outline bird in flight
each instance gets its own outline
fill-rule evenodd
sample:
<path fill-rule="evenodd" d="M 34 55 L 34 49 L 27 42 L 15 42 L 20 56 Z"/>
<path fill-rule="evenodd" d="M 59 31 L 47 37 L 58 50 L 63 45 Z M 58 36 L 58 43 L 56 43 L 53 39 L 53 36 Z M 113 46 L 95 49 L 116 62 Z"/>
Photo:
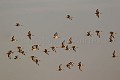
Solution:
<path fill-rule="evenodd" d="M 9 50 L 8 53 L 5 54 L 7 54 L 9 59 L 11 59 L 11 54 L 15 53 L 11 50 Z"/>
<path fill-rule="evenodd" d="M 41 60 L 35 59 L 38 57 L 32 56 L 31 57 L 32 61 L 35 62 L 39 67 L 39 63 L 37 63 Z"/>
<path fill-rule="evenodd" d="M 75 46 L 72 46 L 72 50 L 76 52 L 76 48 L 79 48 Z"/>
<path fill-rule="evenodd" d="M 62 64 L 60 64 L 58 70 L 59 71 L 65 70 L 61 68 Z"/>
<path fill-rule="evenodd" d="M 12 42 L 17 41 L 15 38 L 15 36 L 12 36 L 11 42 L 12 40 Z"/>
<path fill-rule="evenodd" d="M 78 66 L 80 71 L 82 71 L 81 67 L 82 67 L 81 61 L 80 63 L 79 61 Z"/>
<path fill-rule="evenodd" d="M 19 24 L 21 23 L 16 23 L 16 26 L 24 26 Z"/>
<path fill-rule="evenodd" d="M 73 62 L 69 62 L 66 66 L 67 68 L 71 69 L 71 66 L 72 68 L 74 63 Z"/>
<path fill-rule="evenodd" d="M 96 13 L 96 15 L 99 19 L 99 15 L 103 13 L 100 13 L 98 9 L 97 8 L 95 15 Z"/>
<path fill-rule="evenodd" d="M 44 49 L 44 51 L 42 52 L 44 52 L 48 55 L 49 55 L 48 52 L 51 52 L 46 49 Z"/>
<path fill-rule="evenodd" d="M 70 19 L 71 21 L 72 19 L 73 18 L 69 15 L 68 14 L 66 18 Z"/>
<path fill-rule="evenodd" d="M 86 35 L 92 37 L 92 34 L 90 32 L 92 31 L 89 31 L 89 33 L 88 31 Z"/>
<path fill-rule="evenodd" d="M 57 32 L 56 32 L 53 37 L 54 39 L 58 39 L 59 37 Z"/>
<path fill-rule="evenodd" d="M 115 55 L 115 51 L 114 49 L 112 56 L 113 58 L 117 57 L 119 57 Z"/>
<path fill-rule="evenodd" d="M 39 50 L 39 45 L 33 45 L 31 50 L 33 51 L 38 50 Z"/>
<path fill-rule="evenodd" d="M 70 37 L 69 40 L 68 44 L 72 44 L 73 42 L 72 41 L 72 37 Z"/>
<path fill-rule="evenodd" d="M 64 45 L 65 41 L 66 40 L 64 40 L 61 45 L 61 48 L 65 48 L 65 43 Z"/>
<path fill-rule="evenodd" d="M 56 52 L 56 49 L 54 49 L 59 47 L 51 46 L 53 47 L 49 47 L 53 50 L 52 51 Z"/>
<path fill-rule="evenodd" d="M 114 34 L 117 34 L 111 31 L 109 32 L 110 34 L 110 38 L 115 38 Z"/>
<path fill-rule="evenodd" d="M 29 30 L 27 37 L 28 35 L 28 37 L 31 41 L 31 36 L 33 36 L 35 35 L 32 35 L 30 31 Z"/>
<path fill-rule="evenodd" d="M 68 44 L 65 48 L 65 50 L 71 50 L 68 48 Z"/>
<path fill-rule="evenodd" d="M 98 37 L 100 38 L 100 32 L 103 32 L 101 31 L 97 30 L 95 31 Z"/>
<path fill-rule="evenodd" d="M 18 57 L 18 55 L 14 57 L 15 60 L 20 59 L 22 59 Z"/>
<path fill-rule="evenodd" d="M 23 54 L 24 56 L 25 54 L 25 50 L 24 52 L 20 46 L 16 47 L 18 48 L 18 52 Z"/>

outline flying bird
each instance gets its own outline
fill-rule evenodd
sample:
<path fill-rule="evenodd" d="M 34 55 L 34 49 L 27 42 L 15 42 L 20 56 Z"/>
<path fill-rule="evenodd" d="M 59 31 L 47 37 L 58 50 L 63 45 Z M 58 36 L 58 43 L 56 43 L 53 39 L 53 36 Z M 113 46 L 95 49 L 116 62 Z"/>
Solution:
<path fill-rule="evenodd" d="M 58 39 L 59 37 L 57 32 L 56 32 L 53 37 L 54 39 Z"/>
<path fill-rule="evenodd" d="M 64 45 L 65 41 L 66 40 L 64 40 L 61 45 L 61 48 L 65 48 L 65 43 Z"/>
<path fill-rule="evenodd" d="M 15 60 L 20 59 L 22 59 L 18 57 L 18 55 L 14 57 Z"/>
<path fill-rule="evenodd" d="M 89 33 L 88 31 L 86 35 L 92 37 L 92 34 L 90 32 L 92 31 L 89 31 Z"/>
<path fill-rule="evenodd" d="M 78 66 L 80 71 L 82 71 L 81 67 L 82 67 L 81 61 L 80 63 L 79 61 Z"/>
<path fill-rule="evenodd" d="M 72 46 L 72 50 L 76 52 L 76 48 L 79 48 L 75 46 Z"/>
<path fill-rule="evenodd" d="M 68 44 L 65 48 L 65 50 L 71 50 L 68 48 Z"/>
<path fill-rule="evenodd" d="M 12 36 L 11 42 L 12 40 L 12 42 L 17 41 L 15 38 L 15 36 Z"/>
<path fill-rule="evenodd" d="M 99 19 L 99 15 L 103 13 L 100 13 L 98 9 L 97 8 L 95 15 L 96 13 L 96 15 Z"/>
<path fill-rule="evenodd" d="M 33 62 L 35 62 L 39 67 L 39 61 L 41 61 L 35 58 L 38 58 L 34 56 L 30 56 Z"/>
<path fill-rule="evenodd" d="M 100 38 L 100 32 L 103 32 L 101 31 L 97 30 L 95 31 L 98 37 Z"/>
<path fill-rule="evenodd" d="M 21 23 L 16 23 L 16 26 L 24 26 L 19 24 Z"/>
<path fill-rule="evenodd" d="M 114 34 L 117 34 L 111 31 L 110 32 L 109 31 L 110 35 L 111 38 L 115 38 Z"/>
<path fill-rule="evenodd" d="M 51 52 L 46 49 L 44 49 L 44 51 L 42 52 L 44 52 L 48 55 L 49 55 L 48 52 Z"/>
<path fill-rule="evenodd" d="M 73 18 L 69 15 L 68 14 L 66 18 L 70 19 L 71 21 L 72 19 Z"/>
<path fill-rule="evenodd" d="M 115 51 L 114 49 L 112 56 L 113 58 L 117 57 L 119 57 L 115 55 Z"/>
<path fill-rule="evenodd" d="M 39 50 L 39 45 L 33 45 L 31 50 L 33 51 L 38 50 Z"/>
<path fill-rule="evenodd" d="M 9 59 L 11 59 L 11 54 L 15 53 L 11 50 L 9 50 L 8 53 L 5 54 L 7 54 Z"/>
<path fill-rule="evenodd" d="M 71 66 L 72 68 L 74 63 L 73 62 L 69 62 L 66 66 L 67 68 L 71 69 Z"/>
<path fill-rule="evenodd" d="M 65 70 L 61 68 L 62 64 L 60 64 L 58 70 L 59 71 Z"/>
<path fill-rule="evenodd" d="M 28 37 L 31 41 L 31 36 L 33 36 L 35 35 L 32 35 L 30 31 L 29 30 L 27 37 L 28 35 Z"/>
<path fill-rule="evenodd" d="M 70 37 L 69 40 L 68 44 L 72 44 L 73 42 L 72 41 L 72 37 Z"/>
<path fill-rule="evenodd" d="M 51 47 L 50 47 L 55 53 L 56 51 L 56 49 L 54 49 L 58 47 L 53 46 Z"/>

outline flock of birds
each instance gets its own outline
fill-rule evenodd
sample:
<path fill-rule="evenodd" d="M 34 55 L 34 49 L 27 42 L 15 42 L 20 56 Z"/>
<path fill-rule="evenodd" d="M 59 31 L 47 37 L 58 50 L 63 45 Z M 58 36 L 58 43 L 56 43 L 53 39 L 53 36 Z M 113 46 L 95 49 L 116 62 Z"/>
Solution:
<path fill-rule="evenodd" d="M 56 48 L 62 48 L 67 51 L 70 50 L 74 50 L 72 51 L 76 52 L 76 50 L 78 47 L 74 45 L 72 45 L 70 48 L 68 44 L 73 44 L 73 42 L 72 37 L 70 37 L 66 46 L 65 41 L 65 40 L 62 41 L 60 47 L 52 46 L 48 49 L 50 49 L 54 52 L 56 53 L 56 51 L 57 53 Z M 10 59 L 13 59 L 17 60 L 18 59 L 22 59 L 18 56 L 20 55 L 16 55 L 12 58 L 11 55 L 14 54 L 15 51 L 9 50 L 6 54 L 8 55 L 6 56 Z M 109 34 L 109 42 L 112 43 L 115 38 L 115 34 L 117 33 L 110 31 Z M 30 55 L 31 60 L 36 64 L 39 66 L 40 59 L 39 61 L 38 57 L 32 55 L 31 57 Z M 18 51 L 17 52 L 23 55 L 26 55 L 26 53 L 21 46 L 19 46 L 17 47 Z M 39 46 L 41 46 L 36 44 L 31 46 L 31 51 L 34 51 L 39 50 Z M 66 67 L 69 69 L 71 69 L 74 65 L 76 63 L 72 62 L 70 62 L 66 64 Z M 26 35 L 29 39 L 30 41 L 31 39 L 33 38 L 31 37 L 35 35 L 32 35 L 31 31 L 28 31 L 27 35 Z M 97 38 L 101 38 L 101 33 L 102 31 L 97 30 L 95 31 L 97 36 L 99 37 Z M 59 39 L 60 38 L 57 32 L 56 31 L 52 38 L 57 39 Z M 77 65 L 80 71 L 82 71 L 81 67 L 84 65 L 80 62 L 78 62 Z M 43 52 L 48 55 L 49 55 L 49 52 L 52 52 L 46 48 L 41 52 Z M 61 71 L 65 69 L 62 68 L 62 64 L 61 63 L 58 67 L 58 71 Z M 99 19 L 99 15 L 103 13 L 100 13 L 98 9 L 97 8 L 95 15 L 96 13 L 96 15 Z M 86 32 L 86 36 L 91 37 L 92 37 L 91 31 L 87 31 L 89 32 Z M 11 41 L 12 42 L 19 41 L 14 37 L 16 36 L 12 36 Z M 116 56 L 116 54 L 115 49 L 112 54 L 113 59 L 114 58 L 119 56 Z M 72 19 L 74 18 L 69 15 L 68 15 L 65 17 L 71 20 L 74 20 Z M 24 26 L 20 24 L 21 23 L 16 23 L 15 27 L 16 26 Z"/>

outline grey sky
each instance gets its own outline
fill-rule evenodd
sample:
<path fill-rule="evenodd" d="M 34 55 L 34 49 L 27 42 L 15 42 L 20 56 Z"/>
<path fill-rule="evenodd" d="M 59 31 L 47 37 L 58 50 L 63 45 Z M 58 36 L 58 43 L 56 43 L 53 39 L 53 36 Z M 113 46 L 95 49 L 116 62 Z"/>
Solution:
<path fill-rule="evenodd" d="M 3 80 L 119 80 L 120 78 L 119 74 L 120 74 L 120 37 L 120 33 L 119 29 L 120 23 L 120 1 L 118 0 L 63 0 L 0 0 L 0 42 L 0 79 Z M 59 46 L 63 40 L 66 40 L 66 44 L 71 35 L 75 43 L 73 44 L 79 47 L 76 52 L 72 51 L 66 51 L 63 49 L 57 49 L 57 53 L 51 52 L 49 56 L 41 52 L 46 48 L 48 48 L 53 45 Z M 15 52 L 13 56 L 18 54 L 16 48 L 18 45 L 22 46 L 26 52 L 27 56 L 20 55 L 21 59 L 19 60 L 13 60 L 15 59 L 9 60 L 7 57 L 6 53 L 10 50 L 16 51 Z M 108 42 L 109 35 L 109 31 L 113 31 L 117 33 L 115 37 L 115 40 L 112 44 Z M 30 56 L 33 55 L 37 56 L 40 60 L 40 66 L 38 66 L 31 61 Z M 41 45 L 39 51 L 32 52 L 30 49 L 32 45 L 37 43 Z M 65 67 L 66 64 L 71 61 L 75 62 L 74 67 L 70 70 Z M 103 31 L 100 39 L 95 35 L 95 30 L 99 30 Z M 59 40 L 53 40 L 53 34 L 57 31 L 60 37 Z M 78 70 L 77 63 L 81 61 L 84 65 L 82 68 L 82 72 Z M 29 29 L 33 35 L 32 40 L 29 40 L 26 36 Z M 99 20 L 94 13 L 97 7 L 101 13 Z M 57 71 L 59 64 L 63 64 L 65 70 L 60 72 Z M 10 42 L 11 38 L 13 35 L 17 38 L 18 42 Z M 93 35 L 91 38 L 87 37 L 86 34 L 87 31 L 91 31 Z M 113 50 L 116 50 L 116 55 L 119 56 L 114 59 L 112 58 L 112 54 Z M 68 13 L 73 17 L 73 20 L 69 20 L 65 18 Z M 16 27 L 15 25 L 18 21 L 20 23 L 24 26 Z"/>

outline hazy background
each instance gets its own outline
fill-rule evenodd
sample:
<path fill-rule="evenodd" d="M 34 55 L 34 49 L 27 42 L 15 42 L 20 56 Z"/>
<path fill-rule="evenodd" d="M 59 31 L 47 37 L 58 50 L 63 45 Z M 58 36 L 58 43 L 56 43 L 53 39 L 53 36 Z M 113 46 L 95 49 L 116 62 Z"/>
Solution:
<path fill-rule="evenodd" d="M 120 22 L 120 0 L 0 0 L 0 42 L 0 79 L 3 80 L 120 80 L 120 30 L 119 32 Z M 43 53 L 44 48 L 48 48 L 54 45 L 59 47 L 63 40 L 66 40 L 66 44 L 70 37 L 72 37 L 75 43 L 73 45 L 77 45 L 77 52 L 71 51 L 66 51 L 63 49 L 57 49 L 57 54 L 51 51 L 49 56 Z M 19 60 L 13 60 L 15 59 L 10 60 L 8 59 L 6 53 L 10 50 L 16 51 L 12 57 L 14 59 L 14 55 L 18 55 L 16 46 L 22 46 L 26 53 L 26 56 L 20 55 L 21 59 Z M 117 33 L 115 37 L 115 41 L 113 43 L 109 43 L 109 31 L 113 31 Z M 30 58 L 31 54 L 37 56 L 40 60 L 40 66 L 37 66 Z M 30 47 L 34 44 L 41 44 L 39 51 L 32 52 Z M 75 62 L 75 66 L 70 70 L 64 66 L 71 61 Z M 95 30 L 99 30 L 103 31 L 100 39 L 95 35 Z M 52 37 L 55 32 L 59 32 L 58 33 L 60 37 L 59 40 L 54 40 Z M 81 61 L 84 65 L 82 68 L 82 72 L 78 70 L 77 63 Z M 29 40 L 26 35 L 29 29 L 33 35 L 32 40 Z M 97 7 L 101 13 L 99 20 L 94 13 Z M 90 38 L 86 36 L 86 31 L 91 31 L 94 36 Z M 57 71 L 59 64 L 63 64 L 64 71 Z M 112 57 L 112 53 L 115 49 L 118 57 L 114 59 Z M 11 38 L 13 34 L 18 41 L 16 42 L 10 42 Z M 73 17 L 73 20 L 69 20 L 65 18 L 68 13 Z M 16 27 L 15 24 L 18 22 L 24 26 Z"/>

